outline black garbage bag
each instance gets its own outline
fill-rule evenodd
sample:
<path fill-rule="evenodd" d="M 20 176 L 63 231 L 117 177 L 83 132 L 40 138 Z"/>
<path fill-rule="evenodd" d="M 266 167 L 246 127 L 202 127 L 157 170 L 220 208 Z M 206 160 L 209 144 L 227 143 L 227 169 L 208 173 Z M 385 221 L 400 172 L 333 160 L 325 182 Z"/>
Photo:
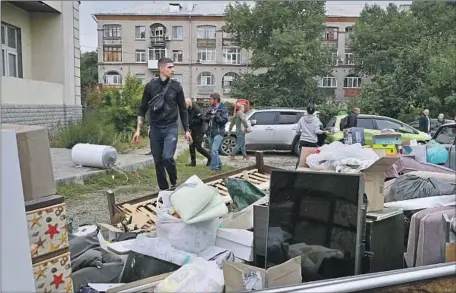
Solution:
<path fill-rule="evenodd" d="M 391 201 L 399 201 L 412 199 L 429 197 L 433 196 L 450 195 L 455 193 L 455 185 L 444 181 L 432 178 L 422 178 L 412 174 L 406 174 L 397 178 L 391 187 Z"/>
<path fill-rule="evenodd" d="M 255 186 L 247 180 L 236 178 L 225 178 L 224 181 L 230 195 L 237 207 L 239 212 L 240 211 L 252 204 L 260 199 L 266 195 Z"/>

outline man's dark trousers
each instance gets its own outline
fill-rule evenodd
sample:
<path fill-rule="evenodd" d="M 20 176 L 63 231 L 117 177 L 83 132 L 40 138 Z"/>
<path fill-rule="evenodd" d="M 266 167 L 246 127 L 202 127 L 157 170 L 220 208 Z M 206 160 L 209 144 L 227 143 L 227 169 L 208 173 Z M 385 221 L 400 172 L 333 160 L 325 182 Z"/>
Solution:
<path fill-rule="evenodd" d="M 169 189 L 169 185 L 165 174 L 168 173 L 171 185 L 176 185 L 177 181 L 177 175 L 176 164 L 174 159 L 174 155 L 177 147 L 178 129 L 177 123 L 165 126 L 157 125 L 152 125 L 150 131 L 149 135 L 152 154 L 155 166 L 158 185 L 161 190 Z"/>
<path fill-rule="evenodd" d="M 193 143 L 189 145 L 190 156 L 192 165 L 196 165 L 196 151 L 197 151 L 207 159 L 210 160 L 210 157 L 211 158 L 209 153 L 206 149 L 202 147 L 203 139 L 203 135 L 201 132 L 192 130 L 191 134 L 193 142 Z"/>

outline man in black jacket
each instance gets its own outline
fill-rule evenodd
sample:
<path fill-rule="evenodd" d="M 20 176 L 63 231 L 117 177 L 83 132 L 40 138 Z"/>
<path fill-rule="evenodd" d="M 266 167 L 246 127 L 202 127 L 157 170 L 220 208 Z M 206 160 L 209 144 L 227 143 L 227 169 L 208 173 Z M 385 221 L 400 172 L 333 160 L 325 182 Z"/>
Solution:
<path fill-rule="evenodd" d="M 149 121 L 150 127 L 149 136 L 151 149 L 156 171 L 157 180 L 160 190 L 165 190 L 170 188 L 166 176 L 167 172 L 171 185 L 171 189 L 175 187 L 177 183 L 177 172 L 174 157 L 177 145 L 178 137 L 178 116 L 180 116 L 185 133 L 185 139 L 191 142 L 191 136 L 188 121 L 188 113 L 182 86 L 178 81 L 171 79 L 174 73 L 174 65 L 172 60 L 167 58 L 163 58 L 157 61 L 160 73 L 159 78 L 152 79 L 145 87 L 139 111 L 137 123 L 137 128 L 133 138 L 134 142 L 138 143 L 140 139 L 140 132 L 146 113 L 149 112 Z"/>
<path fill-rule="evenodd" d="M 188 109 L 188 113 L 189 125 L 191 132 L 192 142 L 189 146 L 191 161 L 188 165 L 187 163 L 186 166 L 190 166 L 192 167 L 196 166 L 196 150 L 201 154 L 208 160 L 206 166 L 210 165 L 211 158 L 209 153 L 206 149 L 202 147 L 203 138 L 204 132 L 203 134 L 204 119 L 199 106 L 189 98 L 185 98 Z"/>
<path fill-rule="evenodd" d="M 430 133 L 431 127 L 429 115 L 429 111 L 430 110 L 426 109 L 423 111 L 423 115 L 420 117 L 419 122 L 419 130 L 426 133 Z"/>

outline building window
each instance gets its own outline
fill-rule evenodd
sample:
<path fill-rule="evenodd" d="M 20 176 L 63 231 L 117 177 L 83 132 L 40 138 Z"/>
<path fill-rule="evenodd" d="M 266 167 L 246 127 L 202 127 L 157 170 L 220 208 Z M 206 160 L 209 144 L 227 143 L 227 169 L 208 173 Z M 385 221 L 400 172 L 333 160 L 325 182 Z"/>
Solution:
<path fill-rule="evenodd" d="M 232 86 L 232 83 L 238 75 L 236 73 L 232 72 L 229 72 L 225 74 L 222 79 L 222 87 L 224 91 L 224 93 L 226 93 L 230 91 Z"/>
<path fill-rule="evenodd" d="M 114 71 L 109 71 L 111 72 L 107 72 L 104 77 L 104 84 L 109 85 L 121 85 L 122 83 L 122 77 L 118 72 Z"/>
<path fill-rule="evenodd" d="M 198 80 L 198 86 L 214 86 L 215 84 L 215 79 L 213 74 L 209 72 L 203 72 L 199 75 Z"/>
<path fill-rule="evenodd" d="M 110 40 L 122 39 L 121 38 L 121 25 L 115 24 L 110 24 L 106 25 L 103 25 L 103 39 Z"/>
<path fill-rule="evenodd" d="M 354 58 L 354 57 L 353 53 L 345 53 L 344 64 L 347 65 L 355 65 Z"/>
<path fill-rule="evenodd" d="M 139 63 L 145 63 L 146 61 L 146 51 L 142 49 L 137 49 L 135 53 L 136 58 L 136 62 Z"/>
<path fill-rule="evenodd" d="M 353 27 L 346 27 L 345 30 L 345 44 L 347 47 L 350 43 L 352 34 L 353 34 Z"/>
<path fill-rule="evenodd" d="M 344 88 L 360 88 L 361 86 L 361 78 L 356 76 L 352 74 L 351 74 L 347 76 L 346 76 L 344 80 Z"/>
<path fill-rule="evenodd" d="M 199 26 L 197 30 L 197 38 L 200 39 L 215 39 L 216 37 L 216 27 L 214 26 Z"/>
<path fill-rule="evenodd" d="M 103 58 L 104 62 L 121 62 L 122 60 L 122 47 L 120 46 L 109 46 L 105 45 L 103 48 Z"/>
<path fill-rule="evenodd" d="M 135 29 L 135 39 L 140 40 L 144 40 L 146 37 L 146 27 L 144 26 L 136 26 Z"/>
<path fill-rule="evenodd" d="M 337 41 L 338 39 L 338 28 L 336 27 L 328 27 L 325 29 L 324 36 L 324 40 L 327 41 Z"/>
<path fill-rule="evenodd" d="M 216 59 L 215 58 L 215 52 L 216 52 L 214 48 L 198 48 L 198 58 L 199 62 L 204 63 L 214 63 Z"/>
<path fill-rule="evenodd" d="M 172 39 L 175 40 L 183 40 L 183 27 L 181 26 L 173 26 L 172 29 Z"/>
<path fill-rule="evenodd" d="M 324 88 L 336 88 L 337 86 L 337 81 L 335 77 L 331 75 L 327 75 L 327 76 L 321 78 L 319 82 L 319 87 Z"/>
<path fill-rule="evenodd" d="M 182 50 L 173 50 L 173 62 L 178 63 L 182 63 L 183 61 L 183 54 Z"/>
<path fill-rule="evenodd" d="M 182 85 L 183 81 L 183 75 L 181 74 L 174 74 L 173 79 L 177 81 Z"/>
<path fill-rule="evenodd" d="M 21 65 L 20 56 L 21 41 L 20 34 L 20 29 L 12 26 L 2 22 L 1 27 L 1 36 L 2 58 L 2 74 L 5 76 L 18 77 L 22 77 L 20 65 Z"/>
<path fill-rule="evenodd" d="M 149 60 L 159 60 L 166 57 L 166 50 L 163 48 L 150 48 L 149 51 Z"/>
<path fill-rule="evenodd" d="M 146 75 L 143 73 L 138 73 L 134 76 L 137 78 L 144 84 L 146 79 Z"/>
<path fill-rule="evenodd" d="M 241 62 L 241 49 L 237 47 L 230 47 L 228 48 L 224 48 L 223 51 L 223 63 L 226 64 L 240 64 Z"/>

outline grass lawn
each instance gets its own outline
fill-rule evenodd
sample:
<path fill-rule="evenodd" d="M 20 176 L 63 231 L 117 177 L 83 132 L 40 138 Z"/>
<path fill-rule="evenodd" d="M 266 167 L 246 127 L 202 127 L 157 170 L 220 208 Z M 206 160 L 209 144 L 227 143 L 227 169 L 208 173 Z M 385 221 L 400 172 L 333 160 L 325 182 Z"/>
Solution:
<path fill-rule="evenodd" d="M 107 189 L 112 189 L 118 194 L 125 194 L 145 192 L 152 192 L 158 189 L 156 178 L 155 166 L 152 166 L 141 169 L 136 173 L 126 172 L 124 175 L 116 171 L 109 172 L 108 174 L 102 174 L 91 177 L 85 180 L 84 184 L 78 184 L 74 183 L 65 185 L 61 185 L 57 187 L 57 194 L 67 197 L 76 197 L 88 194 L 102 194 Z M 212 176 L 211 175 L 209 168 L 205 166 L 206 160 L 198 154 L 197 161 L 200 164 L 195 167 L 188 167 L 184 165 L 190 161 L 189 156 L 189 152 L 187 149 L 184 153 L 177 157 L 176 161 L 178 174 L 178 183 L 182 183 L 192 175 L 196 175 L 202 179 Z M 233 171 L 233 167 L 224 164 L 223 172 Z"/>

